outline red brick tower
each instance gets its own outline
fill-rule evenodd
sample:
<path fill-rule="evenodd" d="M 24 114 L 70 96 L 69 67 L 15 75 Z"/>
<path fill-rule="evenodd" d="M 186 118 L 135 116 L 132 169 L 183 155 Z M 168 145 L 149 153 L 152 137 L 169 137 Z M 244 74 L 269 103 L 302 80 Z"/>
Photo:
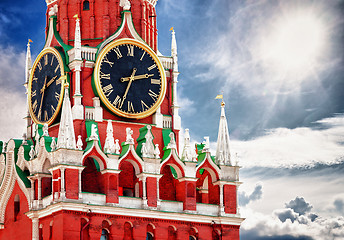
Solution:
<path fill-rule="evenodd" d="M 27 137 L 23 140 L 11 140 L 5 145 L 0 141 L 0 173 L 0 239 L 32 239 L 36 240 L 61 239 L 214 239 L 239 239 L 239 229 L 242 221 L 237 206 L 237 189 L 239 185 L 239 167 L 231 164 L 227 122 L 222 104 L 216 156 L 211 156 L 208 138 L 194 149 L 191 145 L 188 130 L 184 134 L 184 146 L 179 157 L 179 132 L 182 124 L 178 112 L 177 90 L 178 70 L 177 46 L 174 30 L 172 34 L 171 56 L 158 55 L 155 5 L 157 0 L 47 0 L 47 12 L 46 44 L 31 67 L 30 42 L 27 55 L 28 124 Z"/>

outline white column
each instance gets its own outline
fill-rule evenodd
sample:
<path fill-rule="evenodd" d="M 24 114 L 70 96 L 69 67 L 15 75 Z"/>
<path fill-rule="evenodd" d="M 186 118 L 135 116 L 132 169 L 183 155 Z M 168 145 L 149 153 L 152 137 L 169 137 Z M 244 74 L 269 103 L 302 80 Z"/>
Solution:
<path fill-rule="evenodd" d="M 39 240 L 39 219 L 37 218 L 33 218 L 32 221 L 32 240 Z"/>
<path fill-rule="evenodd" d="M 65 168 L 62 168 L 60 169 L 61 173 L 61 200 L 64 200 L 65 198 Z"/>
<path fill-rule="evenodd" d="M 42 183 L 41 179 L 42 181 L 41 177 L 39 177 L 37 178 L 38 184 L 38 200 L 42 200 Z"/>
<path fill-rule="evenodd" d="M 79 199 L 82 199 L 82 170 L 84 169 L 79 169 Z"/>
<path fill-rule="evenodd" d="M 142 178 L 143 194 L 143 208 L 147 208 L 148 206 L 147 196 L 146 191 L 146 176 L 143 176 Z"/>
<path fill-rule="evenodd" d="M 219 184 L 220 192 L 220 204 L 219 215 L 224 215 L 224 200 L 223 202 L 224 198 L 223 187 L 224 186 L 223 183 L 220 182 Z"/>

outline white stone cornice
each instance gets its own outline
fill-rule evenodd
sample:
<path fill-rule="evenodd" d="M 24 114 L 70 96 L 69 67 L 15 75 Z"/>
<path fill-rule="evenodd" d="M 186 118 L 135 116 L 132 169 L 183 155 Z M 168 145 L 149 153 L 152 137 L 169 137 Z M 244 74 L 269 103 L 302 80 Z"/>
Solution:
<path fill-rule="evenodd" d="M 179 182 L 188 181 L 195 182 L 199 179 L 198 178 L 186 177 L 181 177 L 183 178 L 179 178 L 178 180 Z"/>
<path fill-rule="evenodd" d="M 217 216 L 212 216 L 196 214 L 184 213 L 178 213 L 159 211 L 147 209 L 136 209 L 124 208 L 112 206 L 100 206 L 84 204 L 76 203 L 64 202 L 61 202 L 51 205 L 46 208 L 40 210 L 34 211 L 30 211 L 25 214 L 30 218 L 42 218 L 64 210 L 74 211 L 86 213 L 90 211 L 93 213 L 99 214 L 114 215 L 135 217 L 144 218 L 149 218 L 165 220 L 180 221 L 211 224 L 214 220 L 218 224 L 234 225 L 239 226 L 245 219 L 235 215 Z"/>
<path fill-rule="evenodd" d="M 222 186 L 227 185 L 232 185 L 239 186 L 243 183 L 242 182 L 238 182 L 236 181 L 234 182 L 230 181 L 226 181 L 220 180 L 212 183 L 215 185 L 217 185 L 221 186 L 222 184 Z"/>

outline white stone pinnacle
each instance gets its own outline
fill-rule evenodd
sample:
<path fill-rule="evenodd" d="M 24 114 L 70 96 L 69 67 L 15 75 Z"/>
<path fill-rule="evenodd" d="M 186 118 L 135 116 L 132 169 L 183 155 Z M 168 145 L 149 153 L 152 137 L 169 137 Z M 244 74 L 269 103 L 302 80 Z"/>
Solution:
<path fill-rule="evenodd" d="M 80 23 L 80 19 L 78 18 L 76 18 L 75 35 L 74 47 L 75 55 L 75 59 L 78 60 L 82 60 L 81 55 L 81 36 Z"/>
<path fill-rule="evenodd" d="M 27 45 L 26 62 L 25 80 L 26 85 L 27 84 L 29 80 L 30 74 L 30 72 L 32 68 L 32 61 L 30 47 L 30 40 L 29 40 Z"/>
<path fill-rule="evenodd" d="M 73 121 L 71 106 L 68 89 L 69 89 L 67 83 L 65 87 L 64 98 L 61 113 L 61 119 L 59 129 L 57 147 L 59 148 L 76 149 L 76 144 L 74 128 Z"/>
<path fill-rule="evenodd" d="M 126 140 L 125 144 L 134 144 L 134 139 L 132 138 L 133 130 L 130 129 L 132 128 L 126 128 Z"/>
<path fill-rule="evenodd" d="M 82 140 L 82 136 L 80 135 L 78 135 L 77 145 L 77 149 L 80 150 L 82 150 L 83 144 Z"/>
<path fill-rule="evenodd" d="M 217 164 L 223 165 L 221 164 L 230 165 L 231 165 L 230 144 L 229 132 L 228 129 L 224 106 L 225 108 L 225 105 L 223 101 L 221 104 L 221 113 L 219 127 L 218 137 L 217 141 L 216 160 Z"/>
<path fill-rule="evenodd" d="M 142 153 L 142 156 L 145 157 L 154 158 L 154 154 L 155 150 L 153 140 L 153 136 L 151 132 L 151 127 L 149 124 L 147 127 L 148 130 L 145 136 L 145 138 L 146 140 L 144 145 L 141 146 L 145 148 L 144 153 Z"/>
<path fill-rule="evenodd" d="M 192 161 L 192 151 L 190 143 L 190 138 L 189 129 L 185 129 L 184 138 L 184 145 L 182 154 L 181 159 L 184 161 Z"/>
<path fill-rule="evenodd" d="M 107 134 L 104 147 L 104 151 L 105 153 L 114 154 L 116 150 L 115 147 L 115 143 L 113 135 L 113 130 L 112 121 L 110 120 L 108 120 L 107 129 Z"/>

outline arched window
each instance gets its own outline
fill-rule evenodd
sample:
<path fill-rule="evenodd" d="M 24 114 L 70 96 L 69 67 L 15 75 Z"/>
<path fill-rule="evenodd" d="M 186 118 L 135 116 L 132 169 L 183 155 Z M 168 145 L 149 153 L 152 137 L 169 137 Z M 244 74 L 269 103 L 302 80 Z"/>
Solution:
<path fill-rule="evenodd" d="M 192 227 L 189 232 L 189 240 L 198 240 L 198 230 L 196 228 Z"/>
<path fill-rule="evenodd" d="M 109 240 L 109 233 L 106 229 L 102 229 L 101 237 L 100 240 Z"/>
<path fill-rule="evenodd" d="M 191 236 L 190 235 L 189 240 L 196 240 L 196 237 L 195 236 Z"/>
<path fill-rule="evenodd" d="M 53 238 L 53 221 L 50 222 L 49 236 L 49 240 L 52 240 Z"/>
<path fill-rule="evenodd" d="M 14 199 L 14 221 L 17 221 L 20 210 L 20 199 L 18 194 L 17 194 Z"/>
<path fill-rule="evenodd" d="M 89 219 L 85 218 L 81 218 L 81 224 L 80 235 L 80 239 L 87 240 L 91 239 L 90 238 L 89 233 Z"/>
<path fill-rule="evenodd" d="M 124 225 L 124 236 L 123 240 L 133 240 L 133 227 L 132 223 L 128 222 L 127 221 Z"/>
<path fill-rule="evenodd" d="M 90 5 L 89 0 L 85 0 L 83 3 L 83 10 L 90 10 Z"/>
<path fill-rule="evenodd" d="M 153 240 L 154 238 L 152 234 L 153 233 L 147 232 L 146 239 L 147 240 Z"/>
<path fill-rule="evenodd" d="M 177 231 L 175 227 L 173 226 L 169 226 L 168 229 L 168 240 L 176 240 L 177 238 Z"/>

